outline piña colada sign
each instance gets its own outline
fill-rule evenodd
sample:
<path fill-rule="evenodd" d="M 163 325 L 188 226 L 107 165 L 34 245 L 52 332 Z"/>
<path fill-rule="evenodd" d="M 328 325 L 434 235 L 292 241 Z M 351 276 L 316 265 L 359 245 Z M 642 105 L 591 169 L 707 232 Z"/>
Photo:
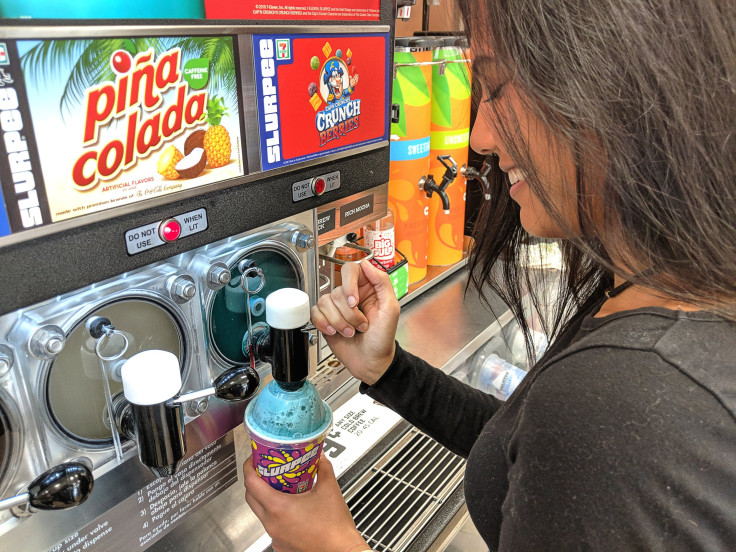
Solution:
<path fill-rule="evenodd" d="M 166 37 L 157 38 L 50 41 L 19 41 L 18 45 L 51 218 L 57 221 L 244 175 L 232 37 Z"/>

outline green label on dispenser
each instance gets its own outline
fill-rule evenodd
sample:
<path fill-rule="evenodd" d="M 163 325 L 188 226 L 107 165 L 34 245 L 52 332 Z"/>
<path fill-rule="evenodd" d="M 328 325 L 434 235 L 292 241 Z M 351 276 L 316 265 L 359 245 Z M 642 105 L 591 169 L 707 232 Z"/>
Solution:
<path fill-rule="evenodd" d="M 390 279 L 397 299 L 399 299 L 408 293 L 409 280 L 408 269 L 408 263 L 405 262 L 401 264 L 394 270 L 389 273 Z"/>

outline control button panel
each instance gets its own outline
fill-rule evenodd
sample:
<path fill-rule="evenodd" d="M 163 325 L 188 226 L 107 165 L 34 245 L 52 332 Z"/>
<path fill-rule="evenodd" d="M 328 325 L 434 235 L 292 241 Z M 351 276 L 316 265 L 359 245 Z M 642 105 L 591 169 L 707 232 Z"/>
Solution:
<path fill-rule="evenodd" d="M 155 247 L 170 243 L 184 237 L 204 231 L 208 228 L 206 210 L 202 208 L 129 230 L 125 234 L 126 249 L 129 255 L 134 255 Z"/>
<path fill-rule="evenodd" d="M 317 176 L 313 178 L 296 182 L 292 184 L 292 196 L 294 202 L 316 196 L 320 196 L 323 194 L 340 188 L 340 171 L 336 171 L 326 174 Z"/>

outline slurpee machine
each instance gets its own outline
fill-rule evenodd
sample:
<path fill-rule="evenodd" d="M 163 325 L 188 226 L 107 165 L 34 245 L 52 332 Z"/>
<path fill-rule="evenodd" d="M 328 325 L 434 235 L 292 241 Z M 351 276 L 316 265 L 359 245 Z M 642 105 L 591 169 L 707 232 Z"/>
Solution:
<path fill-rule="evenodd" d="M 314 303 L 318 294 L 317 250 L 321 226 L 374 221 L 385 214 L 389 159 L 389 124 L 395 7 L 389 0 L 297 0 L 263 3 L 190 0 L 176 3 L 149 1 L 58 2 L 0 0 L 0 360 L 0 549 L 24 551 L 247 550 L 259 539 L 258 522 L 242 498 L 241 467 L 251 450 L 242 420 L 246 406 L 272 374 L 266 359 L 259 357 L 253 337 L 270 329 L 265 314 L 266 297 L 283 287 L 300 289 Z M 317 218 L 317 208 L 333 203 L 331 224 Z M 307 347 L 311 372 L 319 361 L 318 347 Z"/>

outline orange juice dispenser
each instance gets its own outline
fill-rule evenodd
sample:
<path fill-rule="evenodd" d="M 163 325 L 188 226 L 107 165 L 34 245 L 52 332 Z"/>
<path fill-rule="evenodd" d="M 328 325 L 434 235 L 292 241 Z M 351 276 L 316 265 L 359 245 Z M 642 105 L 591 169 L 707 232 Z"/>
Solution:
<path fill-rule="evenodd" d="M 418 185 L 419 180 L 428 173 L 430 162 L 430 130 L 432 75 L 432 40 L 424 37 L 402 37 L 395 40 L 393 101 L 398 107 L 398 118 L 391 126 L 389 205 L 394 214 L 396 248 L 408 258 L 409 284 L 418 282 L 425 278 L 427 271 L 427 239 L 429 199 Z"/>
<path fill-rule="evenodd" d="M 459 169 L 468 163 L 469 128 L 471 105 L 471 85 L 469 63 L 464 47 L 457 37 L 443 37 L 438 39 L 433 54 L 431 110 L 430 153 L 430 174 L 438 185 L 438 193 L 431 195 L 429 202 L 428 265 L 444 266 L 459 262 L 463 255 L 464 217 L 465 211 L 465 178 L 457 176 Z"/>

